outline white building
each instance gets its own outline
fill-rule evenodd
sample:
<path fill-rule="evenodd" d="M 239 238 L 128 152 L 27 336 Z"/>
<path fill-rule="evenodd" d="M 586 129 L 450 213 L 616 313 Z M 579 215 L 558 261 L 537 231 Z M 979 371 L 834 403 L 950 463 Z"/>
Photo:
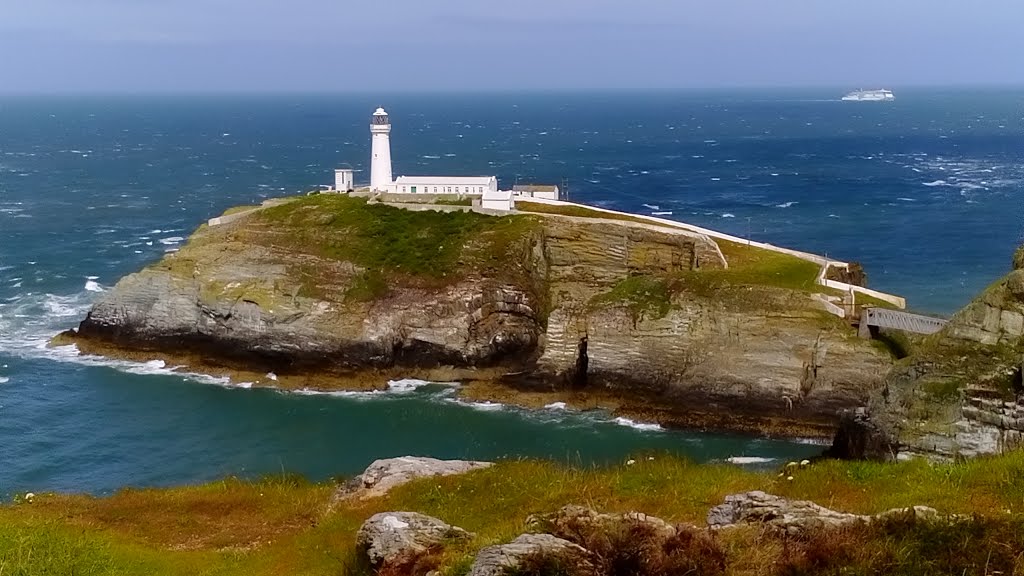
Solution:
<path fill-rule="evenodd" d="M 371 176 L 370 189 L 374 191 L 410 194 L 435 194 L 482 195 L 487 191 L 498 192 L 497 176 L 464 177 L 460 176 L 403 176 L 393 179 L 390 145 L 391 122 L 384 108 L 378 108 L 371 117 Z"/>
<path fill-rule="evenodd" d="M 498 191 L 497 177 L 493 176 L 467 177 L 427 176 L 400 176 L 394 182 L 392 191 L 398 193 L 452 194 L 483 194 L 488 191 Z"/>
<path fill-rule="evenodd" d="M 486 191 L 482 194 L 480 207 L 486 209 L 506 211 L 511 211 L 514 207 L 513 191 L 509 190 L 499 190 L 495 189 Z"/>
<path fill-rule="evenodd" d="M 335 169 L 335 181 L 333 190 L 340 192 L 351 192 L 354 188 L 354 173 L 353 169 Z"/>
<path fill-rule="evenodd" d="M 516 197 L 521 197 L 538 198 L 552 200 L 559 200 L 559 187 L 554 185 L 540 185 L 533 184 L 529 185 L 517 185 L 513 186 L 513 191 Z"/>

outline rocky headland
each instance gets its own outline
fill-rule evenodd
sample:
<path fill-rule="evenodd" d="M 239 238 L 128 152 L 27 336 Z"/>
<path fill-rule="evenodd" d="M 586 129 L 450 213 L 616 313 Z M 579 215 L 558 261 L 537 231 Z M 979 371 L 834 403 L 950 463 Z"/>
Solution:
<path fill-rule="evenodd" d="M 953 316 L 944 329 L 919 343 L 910 356 L 898 362 L 885 378 L 885 382 L 865 407 L 846 413 L 831 452 L 841 457 L 877 459 L 903 459 L 923 456 L 932 459 L 948 459 L 1002 453 L 1017 449 L 1024 441 L 1024 412 L 1022 374 L 1024 354 L 1024 253 L 1024 247 L 1014 254 L 1012 272 L 991 285 L 980 295 Z"/>
<path fill-rule="evenodd" d="M 562 401 L 586 407 L 603 406 L 673 426 L 831 438 L 840 410 L 863 405 L 880 386 L 893 358 L 879 343 L 857 339 L 855 330 L 824 310 L 816 263 L 684 230 L 620 218 L 546 214 L 484 215 L 460 206 L 393 206 L 336 194 L 301 197 L 223 217 L 217 225 L 202 225 L 181 250 L 118 282 L 115 288 L 100 297 L 78 329 L 59 336 L 56 343 L 75 343 L 84 352 L 139 359 L 162 358 L 173 364 L 283 388 L 376 388 L 397 377 L 464 382 L 466 394 L 520 403 Z"/>

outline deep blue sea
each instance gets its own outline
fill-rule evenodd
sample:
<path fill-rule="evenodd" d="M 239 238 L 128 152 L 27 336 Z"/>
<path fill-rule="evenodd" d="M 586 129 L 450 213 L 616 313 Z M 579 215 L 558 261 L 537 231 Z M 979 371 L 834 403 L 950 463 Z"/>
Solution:
<path fill-rule="evenodd" d="M 229 387 L 209 378 L 176 376 L 160 365 L 110 362 L 44 347 L 48 337 L 81 321 L 91 301 L 123 276 L 176 249 L 198 224 L 230 207 L 329 183 L 337 166 L 350 165 L 364 181 L 368 178 L 369 114 L 382 103 L 391 114 L 395 174 L 498 175 L 501 182 L 567 183 L 571 200 L 640 213 L 671 212 L 671 217 L 750 238 L 864 263 L 871 287 L 905 295 L 913 309 L 949 315 L 1007 269 L 1012 251 L 1021 239 L 1021 203 L 1024 192 L 1024 91 L 898 91 L 895 103 L 839 103 L 840 91 L 505 95 L 0 97 L 0 496 L 23 490 L 109 492 L 119 487 L 201 482 L 229 475 L 257 476 L 287 470 L 320 479 L 359 471 L 374 458 L 410 454 L 466 458 L 549 457 L 586 465 L 612 463 L 642 452 L 676 452 L 703 461 L 737 456 L 781 459 L 809 455 L 820 448 L 798 443 L 660 431 L 600 414 L 576 414 L 556 409 L 528 412 L 492 405 L 460 405 L 443 386 L 374 395 L 300 395 Z"/>

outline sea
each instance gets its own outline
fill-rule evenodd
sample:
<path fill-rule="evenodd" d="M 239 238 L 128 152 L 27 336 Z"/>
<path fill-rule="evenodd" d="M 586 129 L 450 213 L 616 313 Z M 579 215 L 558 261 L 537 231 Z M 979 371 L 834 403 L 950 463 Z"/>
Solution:
<path fill-rule="evenodd" d="M 195 227 L 232 206 L 293 194 L 332 182 L 334 167 L 353 167 L 358 181 L 368 181 L 369 114 L 381 104 L 391 113 L 394 172 L 399 174 L 497 175 L 504 187 L 519 183 L 559 184 L 573 201 L 680 220 L 757 240 L 863 263 L 872 288 L 904 295 L 913 310 L 948 316 L 1009 269 L 1011 253 L 1021 241 L 1024 186 L 1024 89 L 897 89 L 894 103 L 839 102 L 842 89 L 669 93 L 23 96 L 0 96 L 0 499 L 28 490 L 108 494 L 121 488 L 199 483 L 233 475 L 250 478 L 286 472 L 321 480 L 355 474 L 376 458 L 409 455 L 480 459 L 547 458 L 578 466 L 600 466 L 667 454 L 765 469 L 819 452 L 823 447 L 802 441 L 673 431 L 599 412 L 574 412 L 557 403 L 539 411 L 458 400 L 451 385 L 395 381 L 387 392 L 368 394 L 289 393 L 238 386 L 200 374 L 181 374 L 160 362 L 132 363 L 81 356 L 72 348 L 47 348 L 48 338 L 81 322 L 92 302 L 128 274 L 180 248 Z"/>

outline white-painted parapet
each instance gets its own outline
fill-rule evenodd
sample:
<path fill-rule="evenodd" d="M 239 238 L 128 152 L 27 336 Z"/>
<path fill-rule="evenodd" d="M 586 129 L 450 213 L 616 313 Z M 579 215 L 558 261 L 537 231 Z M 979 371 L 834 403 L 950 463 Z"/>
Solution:
<path fill-rule="evenodd" d="M 370 188 L 374 191 L 389 191 L 393 184 L 390 142 L 391 123 L 388 115 L 381 106 L 372 114 L 370 127 L 371 135 L 371 177 Z"/>

